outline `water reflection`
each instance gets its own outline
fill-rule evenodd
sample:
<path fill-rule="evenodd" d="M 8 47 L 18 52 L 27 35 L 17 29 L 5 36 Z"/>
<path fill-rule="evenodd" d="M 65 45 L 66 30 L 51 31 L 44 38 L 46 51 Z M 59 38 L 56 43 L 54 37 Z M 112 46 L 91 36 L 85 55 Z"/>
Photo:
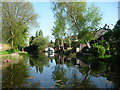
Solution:
<path fill-rule="evenodd" d="M 109 62 L 103 61 L 94 61 L 94 59 L 92 63 L 87 63 L 83 62 L 85 60 L 81 60 L 77 58 L 72 58 L 65 56 L 61 56 L 59 55 L 55 57 L 55 60 L 58 65 L 55 66 L 55 70 L 53 72 L 53 78 L 55 81 L 58 80 L 61 82 L 57 82 L 57 85 L 60 87 L 76 87 L 81 88 L 79 87 L 84 88 L 84 87 L 87 88 L 115 88 L 119 87 L 118 79 L 117 82 L 117 86 L 116 83 L 113 81 L 117 79 L 114 78 L 114 80 L 112 80 L 108 79 L 112 77 L 111 75 L 112 71 L 111 73 L 111 68 L 112 68 L 117 64 L 113 64 L 113 66 L 109 60 Z M 119 78 L 118 73 L 118 72 L 117 70 L 116 77 Z M 57 77 L 59 76 L 58 72 L 59 74 L 60 72 L 61 77 Z M 62 82 L 62 80 L 66 80 L 66 82 Z M 61 73 L 63 73 L 63 75 L 62 77 Z M 67 77 L 63 79 L 62 79 L 63 77 Z M 87 62 L 87 60 L 85 61 Z M 116 68 L 118 69 L 118 67 Z M 69 72 L 69 74 L 67 73 Z M 114 76 L 115 76 L 114 74 L 113 78 Z M 115 73 L 115 70 L 114 71 Z M 68 74 L 68 77 L 67 75 Z"/>
<path fill-rule="evenodd" d="M 49 60 L 47 56 L 46 57 L 44 53 L 42 53 L 35 55 L 31 55 L 29 60 L 30 64 L 30 66 L 34 67 L 33 66 L 36 68 L 36 72 L 38 73 L 38 72 L 42 73 L 43 71 L 44 66 L 45 66 L 49 67 L 50 65 L 49 64 Z"/>
<path fill-rule="evenodd" d="M 22 84 L 26 83 L 26 78 L 29 77 L 28 72 L 28 68 L 26 64 L 27 64 L 26 59 L 27 61 L 27 57 L 25 55 L 23 59 L 22 57 L 23 60 L 17 63 L 13 64 L 6 68 L 2 71 L 2 81 L 3 79 L 2 86 L 4 88 L 14 88 L 12 87 L 16 88 L 23 87 L 25 86 Z"/>
<path fill-rule="evenodd" d="M 56 80 L 56 84 L 55 85 L 59 86 L 57 87 L 61 87 L 64 88 L 62 87 L 71 88 L 96 88 L 96 84 L 95 86 L 94 83 L 91 81 L 89 76 L 90 70 L 88 69 L 87 68 L 89 65 L 86 64 L 79 60 L 80 59 L 74 58 L 70 58 L 69 56 L 69 58 L 65 56 L 56 56 L 55 59 L 57 65 L 55 66 L 53 71 L 52 74 L 52 80 L 53 78 L 55 82 Z M 84 67 L 85 68 L 89 71 L 84 75 L 81 74 L 83 73 L 81 73 L 79 68 L 78 67 Z M 79 66 L 77 67 L 74 66 Z"/>
<path fill-rule="evenodd" d="M 56 81 L 55 85 L 61 88 L 96 88 L 96 84 L 95 86 L 94 84 L 90 79 L 89 75 L 87 73 L 85 76 L 80 73 L 77 68 L 69 67 L 70 68 L 66 67 L 65 69 L 64 65 L 56 65 L 54 71 L 52 73 L 52 79 L 54 79 L 55 83 Z"/>
<path fill-rule="evenodd" d="M 53 52 L 52 52 L 48 51 L 50 52 L 45 52 L 45 55 L 49 57 L 54 57 L 55 53 Z"/>
<path fill-rule="evenodd" d="M 40 54 L 37 54 L 26 56 L 23 55 L 23 57 L 21 61 L 15 64 L 11 65 L 3 70 L 3 88 L 15 88 L 19 87 L 34 88 L 97 88 L 95 89 L 102 88 L 119 88 L 120 84 L 120 76 L 119 72 L 120 68 L 119 64 L 119 57 L 116 57 L 116 56 L 111 59 L 103 61 L 99 60 L 94 60 L 91 62 L 90 63 L 90 59 L 86 59 L 89 57 L 79 58 L 68 56 L 54 54 L 56 55 L 53 57 L 47 56 L 43 53 L 38 53 Z"/>

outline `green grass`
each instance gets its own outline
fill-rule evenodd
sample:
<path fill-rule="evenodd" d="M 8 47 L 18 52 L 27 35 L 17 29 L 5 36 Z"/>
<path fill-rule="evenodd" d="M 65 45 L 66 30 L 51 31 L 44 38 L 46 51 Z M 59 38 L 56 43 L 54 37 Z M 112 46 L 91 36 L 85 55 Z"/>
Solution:
<path fill-rule="evenodd" d="M 22 52 L 18 50 L 13 50 L 12 48 L 12 50 L 0 51 L 0 55 L 10 54 L 13 53 L 18 52 Z"/>
<path fill-rule="evenodd" d="M 99 58 L 104 59 L 112 57 L 112 55 L 107 55 L 103 56 L 99 56 Z"/>
<path fill-rule="evenodd" d="M 7 51 L 0 51 L 0 55 L 9 54 L 11 53 Z"/>

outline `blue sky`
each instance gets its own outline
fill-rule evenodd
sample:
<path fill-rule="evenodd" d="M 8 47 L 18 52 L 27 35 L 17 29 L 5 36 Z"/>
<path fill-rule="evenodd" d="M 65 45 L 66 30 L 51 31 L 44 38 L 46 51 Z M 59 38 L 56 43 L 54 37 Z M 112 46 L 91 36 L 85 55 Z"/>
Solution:
<path fill-rule="evenodd" d="M 33 35 L 34 37 L 36 30 L 38 30 L 42 29 L 43 31 L 44 36 L 50 36 L 50 40 L 54 38 L 51 34 L 51 30 L 54 25 L 54 19 L 53 15 L 54 15 L 51 9 L 51 2 L 32 2 L 32 3 L 34 7 L 35 11 L 38 15 L 39 16 L 37 20 L 40 26 L 41 27 L 33 28 L 31 31 L 30 36 Z M 101 28 L 102 27 L 105 25 L 106 22 L 109 26 L 110 24 L 110 28 L 114 28 L 113 27 L 117 21 L 118 19 L 118 2 L 94 2 L 97 7 L 99 7 L 101 12 L 102 12 L 103 16 Z M 113 25 L 113 26 L 111 25 L 112 23 Z M 89 3 L 90 5 L 90 2 Z"/>

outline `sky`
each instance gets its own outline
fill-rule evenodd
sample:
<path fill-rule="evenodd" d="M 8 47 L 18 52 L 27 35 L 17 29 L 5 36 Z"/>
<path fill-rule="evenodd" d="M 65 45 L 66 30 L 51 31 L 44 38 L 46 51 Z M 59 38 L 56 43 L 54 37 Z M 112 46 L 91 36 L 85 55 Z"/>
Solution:
<path fill-rule="evenodd" d="M 54 38 L 51 33 L 51 29 L 53 28 L 54 24 L 54 14 L 51 8 L 51 4 L 52 6 L 51 2 L 32 2 L 34 8 L 36 13 L 37 13 L 39 17 L 38 16 L 37 20 L 40 26 L 36 28 L 33 28 L 31 31 L 30 36 L 34 36 L 36 32 L 36 30 L 38 30 L 42 29 L 44 37 L 45 36 L 49 36 L 50 38 L 50 40 L 54 40 Z M 102 27 L 106 24 L 110 25 L 111 30 L 112 29 L 116 23 L 118 19 L 118 2 L 92 2 L 95 3 L 96 6 L 99 7 L 100 10 L 103 15 L 102 17 L 103 17 L 102 21 L 100 22 L 103 23 L 99 26 Z M 88 4 L 91 4 L 91 2 L 88 2 Z"/>

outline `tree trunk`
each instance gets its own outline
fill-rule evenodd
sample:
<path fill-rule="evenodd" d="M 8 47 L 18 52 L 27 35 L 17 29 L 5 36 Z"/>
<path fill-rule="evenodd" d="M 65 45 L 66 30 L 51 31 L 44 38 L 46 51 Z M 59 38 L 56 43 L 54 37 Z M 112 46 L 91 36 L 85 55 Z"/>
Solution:
<path fill-rule="evenodd" d="M 62 38 L 61 39 L 61 44 L 63 48 L 64 51 L 64 42 Z"/>
<path fill-rule="evenodd" d="M 71 42 L 69 38 L 69 46 L 71 49 Z"/>
<path fill-rule="evenodd" d="M 14 43 L 13 39 L 14 35 L 13 37 L 13 32 L 11 31 L 10 30 L 12 38 L 11 39 L 11 46 L 13 50 L 14 48 Z"/>
<path fill-rule="evenodd" d="M 58 49 L 60 49 L 60 43 L 58 38 Z"/>
<path fill-rule="evenodd" d="M 13 43 L 14 45 L 13 40 L 13 39 L 12 37 L 11 46 L 13 50 L 14 47 Z"/>
<path fill-rule="evenodd" d="M 88 46 L 88 48 L 91 48 L 89 43 L 85 40 L 86 46 Z"/>

